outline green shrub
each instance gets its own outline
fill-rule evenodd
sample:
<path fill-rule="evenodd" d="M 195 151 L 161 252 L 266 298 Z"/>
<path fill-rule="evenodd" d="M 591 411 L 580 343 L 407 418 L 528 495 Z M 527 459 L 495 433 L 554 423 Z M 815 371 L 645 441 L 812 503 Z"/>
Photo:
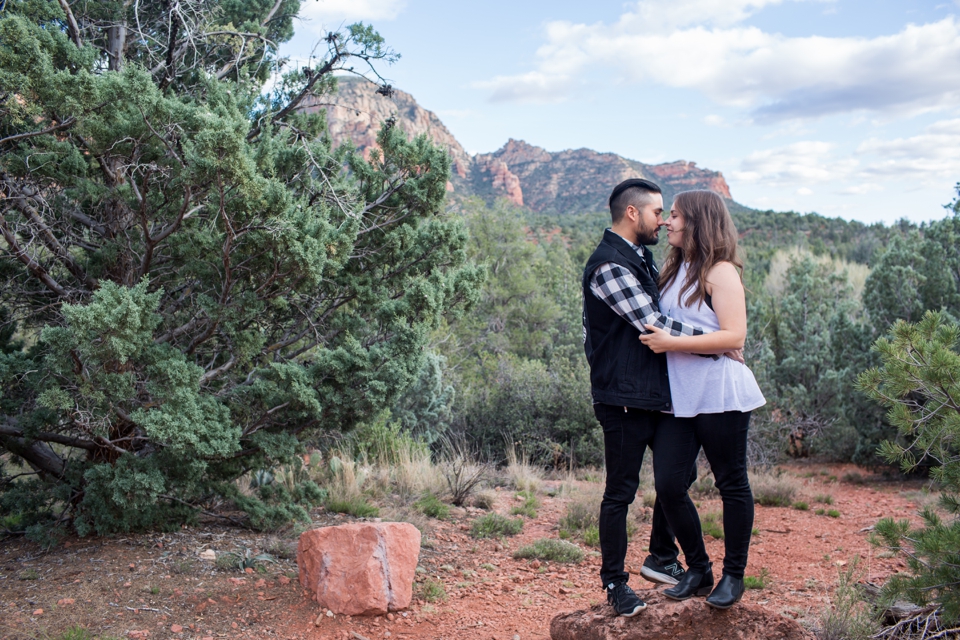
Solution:
<path fill-rule="evenodd" d="M 817 494 L 814 499 L 814 501 L 823 504 L 831 505 L 834 504 L 834 499 L 832 495 L 826 494 Z"/>
<path fill-rule="evenodd" d="M 495 506 L 498 496 L 497 492 L 490 490 L 485 490 L 475 493 L 472 499 L 473 506 L 489 511 Z"/>
<path fill-rule="evenodd" d="M 530 491 L 522 491 L 517 494 L 523 500 L 523 504 L 512 508 L 511 515 L 522 515 L 532 519 L 537 518 L 537 510 L 540 506 L 540 502 L 534 493 Z"/>
<path fill-rule="evenodd" d="M 327 510 L 336 513 L 344 513 L 358 518 L 371 517 L 375 517 L 379 515 L 379 509 L 359 496 L 352 498 L 330 498 L 325 505 Z"/>
<path fill-rule="evenodd" d="M 445 588 L 442 582 L 428 578 L 427 577 L 423 582 L 419 583 L 419 595 L 428 602 L 442 601 L 446 599 L 446 593 Z"/>
<path fill-rule="evenodd" d="M 441 520 L 447 519 L 450 514 L 450 506 L 444 503 L 435 495 L 431 493 L 425 493 L 419 500 L 414 503 L 414 508 L 429 517 Z"/>
<path fill-rule="evenodd" d="M 793 503 L 793 508 L 797 510 L 805 511 L 809 510 L 809 504 L 804 501 L 798 501 Z"/>
<path fill-rule="evenodd" d="M 826 511 L 826 515 L 832 518 L 839 518 L 841 514 L 838 510 L 835 509 L 831 509 Z"/>
<path fill-rule="evenodd" d="M 582 538 L 585 544 L 592 547 L 599 547 L 600 541 L 599 529 L 598 525 L 592 524 L 582 531 Z"/>
<path fill-rule="evenodd" d="M 710 535 L 717 539 L 724 539 L 724 533 L 721 513 L 709 513 L 701 516 L 701 527 L 703 535 Z"/>
<path fill-rule="evenodd" d="M 765 568 L 761 568 L 758 576 L 744 576 L 744 584 L 746 589 L 763 589 L 767 587 L 769 583 L 769 571 Z"/>
<path fill-rule="evenodd" d="M 496 513 L 490 513 L 475 519 L 471 528 L 471 535 L 475 538 L 485 538 L 517 535 L 523 529 L 523 518 L 511 519 Z"/>
<path fill-rule="evenodd" d="M 94 640 L 94 636 L 86 629 L 80 626 L 76 625 L 70 627 L 58 636 L 58 640 Z"/>
<path fill-rule="evenodd" d="M 583 551 L 577 545 L 560 540 L 544 538 L 539 539 L 528 545 L 523 546 L 513 553 L 513 558 L 518 559 L 535 559 L 568 563 L 579 563 L 583 558 Z"/>

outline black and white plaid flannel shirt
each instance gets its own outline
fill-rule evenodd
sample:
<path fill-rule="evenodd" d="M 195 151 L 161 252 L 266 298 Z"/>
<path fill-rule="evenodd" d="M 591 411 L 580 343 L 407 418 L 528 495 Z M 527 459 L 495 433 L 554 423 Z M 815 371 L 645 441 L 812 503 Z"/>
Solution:
<path fill-rule="evenodd" d="M 687 335 L 703 335 L 703 330 L 675 320 L 661 314 L 658 307 L 629 270 L 615 263 L 610 262 L 599 265 L 591 277 L 590 286 L 591 292 L 599 299 L 603 301 L 616 313 L 632 324 L 643 334 L 649 333 L 644 325 L 649 324 L 665 330 L 674 336 Z M 625 240 L 637 253 L 644 260 L 643 248 Z"/>

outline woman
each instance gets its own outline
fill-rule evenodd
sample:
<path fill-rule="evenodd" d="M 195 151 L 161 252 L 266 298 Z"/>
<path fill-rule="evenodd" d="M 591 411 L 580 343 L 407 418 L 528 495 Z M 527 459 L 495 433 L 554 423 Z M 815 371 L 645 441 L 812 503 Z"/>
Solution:
<path fill-rule="evenodd" d="M 689 568 L 680 583 L 664 594 L 678 600 L 709 593 L 707 605 L 726 610 L 741 599 L 754 516 L 753 498 L 748 479 L 746 459 L 749 412 L 766 403 L 751 371 L 743 364 L 727 357 L 714 358 L 697 354 L 714 354 L 743 349 L 746 333 L 746 306 L 741 276 L 742 262 L 737 255 L 738 234 L 722 197 L 710 191 L 691 191 L 678 194 L 665 225 L 671 249 L 660 275 L 661 311 L 677 320 L 712 331 L 700 336 L 674 336 L 651 325 L 640 339 L 656 353 L 666 352 L 674 413 L 660 423 L 653 448 L 656 491 L 665 514 L 683 550 Z M 703 541 L 698 513 L 687 492 L 688 476 L 702 446 L 722 499 L 725 548 L 722 577 L 715 589 L 711 565 Z"/>

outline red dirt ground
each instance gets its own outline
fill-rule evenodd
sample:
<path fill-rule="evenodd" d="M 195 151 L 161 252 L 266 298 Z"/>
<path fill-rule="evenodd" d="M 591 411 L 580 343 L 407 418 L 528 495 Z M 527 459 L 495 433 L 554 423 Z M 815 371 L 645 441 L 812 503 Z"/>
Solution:
<path fill-rule="evenodd" d="M 266 566 L 266 573 L 223 572 L 197 556 L 205 549 L 223 551 L 266 548 L 276 554 L 295 543 L 241 530 L 208 525 L 171 534 L 152 534 L 68 540 L 49 553 L 20 538 L 0 542 L 0 638 L 60 640 L 64 631 L 75 624 L 88 630 L 92 637 L 165 639 L 248 638 L 323 639 L 442 638 L 498 640 L 547 638 L 552 616 L 600 602 L 605 597 L 598 583 L 599 554 L 589 554 L 578 566 L 511 559 L 514 549 L 540 537 L 555 537 L 567 500 L 542 496 L 537 519 L 527 521 L 520 535 L 502 540 L 474 540 L 467 533 L 476 511 L 459 511 L 451 521 L 435 522 L 421 553 L 419 581 L 429 577 L 444 583 L 446 600 L 430 603 L 416 597 L 409 610 L 373 618 L 327 617 L 298 585 L 295 561 L 287 558 Z M 869 528 L 881 517 L 918 518 L 921 482 L 883 481 L 853 467 L 795 463 L 785 468 L 802 486 L 797 499 L 809 502 L 810 510 L 758 506 L 747 575 L 770 574 L 767 587 L 747 592 L 744 599 L 804 621 L 813 621 L 829 603 L 840 569 L 859 555 L 864 580 L 879 584 L 906 565 L 868 543 Z M 650 525 L 642 525 L 630 546 L 627 561 L 631 573 L 639 570 Z M 832 494 L 839 518 L 815 514 L 815 495 Z M 724 543 L 708 537 L 707 545 L 718 575 Z M 505 514 L 515 504 L 513 491 L 501 490 L 497 510 Z M 318 526 L 345 522 L 347 517 L 318 514 L 314 519 Z M 720 512 L 718 498 L 701 502 L 700 513 Z M 655 586 L 636 576 L 630 582 L 640 593 Z M 866 477 L 865 484 L 842 480 L 853 471 Z"/>

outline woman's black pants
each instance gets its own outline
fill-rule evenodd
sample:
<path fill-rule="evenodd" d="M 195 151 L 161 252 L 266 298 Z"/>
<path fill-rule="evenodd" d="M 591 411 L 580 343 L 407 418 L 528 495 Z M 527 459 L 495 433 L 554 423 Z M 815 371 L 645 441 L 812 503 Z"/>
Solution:
<path fill-rule="evenodd" d="M 745 571 L 754 519 L 754 503 L 747 473 L 747 437 L 750 413 L 732 411 L 716 414 L 701 414 L 691 418 L 665 416 L 659 424 L 653 446 L 655 485 L 665 516 L 683 551 L 689 569 L 700 572 L 709 571 L 710 561 L 705 549 L 698 512 L 688 494 L 689 471 L 702 447 L 715 478 L 715 483 L 722 499 L 725 548 L 723 573 L 742 580 Z"/>

